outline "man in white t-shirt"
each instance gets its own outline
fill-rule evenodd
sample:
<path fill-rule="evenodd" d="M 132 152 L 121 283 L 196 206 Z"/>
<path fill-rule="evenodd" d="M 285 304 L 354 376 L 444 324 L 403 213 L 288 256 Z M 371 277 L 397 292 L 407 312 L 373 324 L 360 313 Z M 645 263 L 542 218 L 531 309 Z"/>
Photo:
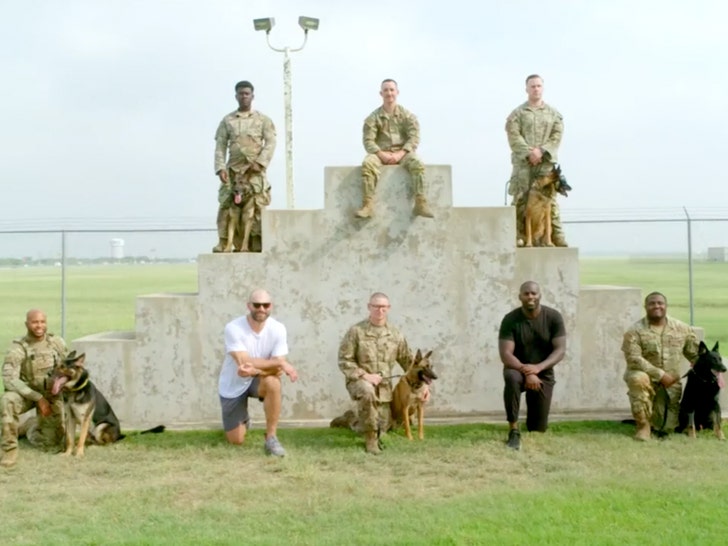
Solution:
<path fill-rule="evenodd" d="M 248 398 L 253 397 L 262 401 L 266 420 L 265 450 L 268 454 L 281 457 L 285 455 L 285 451 L 278 440 L 276 434 L 281 408 L 281 375 L 285 373 L 294 383 L 298 376 L 294 367 L 285 358 L 288 352 L 286 327 L 270 316 L 273 306 L 269 293 L 262 289 L 256 289 L 250 294 L 247 304 L 249 314 L 236 318 L 227 324 L 224 331 L 225 355 L 219 379 L 219 393 L 221 404 L 223 425 L 228 443 L 243 444 L 249 423 Z"/>

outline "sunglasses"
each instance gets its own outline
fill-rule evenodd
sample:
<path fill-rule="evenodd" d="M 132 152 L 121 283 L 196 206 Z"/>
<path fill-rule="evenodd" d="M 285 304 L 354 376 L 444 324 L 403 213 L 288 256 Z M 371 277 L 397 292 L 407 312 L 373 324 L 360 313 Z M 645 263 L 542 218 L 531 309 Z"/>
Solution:
<path fill-rule="evenodd" d="M 264 302 L 266 303 L 260 302 L 251 302 L 251 304 L 255 309 L 259 309 L 261 308 L 265 309 L 269 309 L 272 303 L 268 302 Z"/>

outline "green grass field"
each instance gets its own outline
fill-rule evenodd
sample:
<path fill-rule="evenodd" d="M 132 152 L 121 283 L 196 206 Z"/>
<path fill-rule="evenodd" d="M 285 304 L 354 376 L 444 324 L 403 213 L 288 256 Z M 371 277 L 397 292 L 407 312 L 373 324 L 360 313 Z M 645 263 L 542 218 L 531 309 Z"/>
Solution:
<path fill-rule="evenodd" d="M 342 429 L 283 429 L 278 433 L 289 454 L 283 461 L 263 456 L 261 429 L 252 429 L 244 447 L 226 446 L 221 431 L 167 432 L 161 435 L 132 436 L 114 446 L 88 448 L 85 460 L 68 459 L 34 450 L 22 440 L 18 467 L 0 471 L 1 544 L 109 544 L 410 545 L 477 545 L 481 544 L 606 545 L 719 544 L 725 541 L 726 514 L 721 501 L 728 493 L 728 470 L 725 463 L 728 445 L 704 431 L 695 441 L 681 435 L 644 444 L 632 441 L 633 427 L 614 422 L 555 422 L 546 435 L 524 433 L 522 452 L 511 452 L 504 447 L 507 426 L 484 424 L 427 426 L 425 442 L 408 442 L 399 431 L 386 435 L 384 453 L 377 458 L 364 454 L 362 438 Z M 67 271 L 67 339 L 105 330 L 134 328 L 135 295 L 159 292 L 196 292 L 195 265 L 76 267 Z M 23 333 L 24 312 L 31 306 L 47 310 L 52 331 L 60 331 L 60 270 L 56 268 L 0 269 L 0 347 Z M 687 265 L 672 261 L 581 260 L 582 284 L 610 284 L 664 291 L 670 299 L 670 313 L 684 320 L 689 318 Z M 728 291 L 724 286 L 728 264 L 700 263 L 695 265 L 695 318 L 711 341 L 719 339 L 728 345 Z"/>

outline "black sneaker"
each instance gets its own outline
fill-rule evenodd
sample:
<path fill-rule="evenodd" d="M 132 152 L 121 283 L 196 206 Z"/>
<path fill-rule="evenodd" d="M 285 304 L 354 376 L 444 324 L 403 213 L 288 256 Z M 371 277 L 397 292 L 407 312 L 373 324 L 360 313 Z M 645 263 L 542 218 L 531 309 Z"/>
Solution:
<path fill-rule="evenodd" d="M 511 429 L 509 433 L 507 442 L 506 443 L 507 447 L 516 450 L 520 450 L 521 444 L 520 431 L 516 429 Z"/>

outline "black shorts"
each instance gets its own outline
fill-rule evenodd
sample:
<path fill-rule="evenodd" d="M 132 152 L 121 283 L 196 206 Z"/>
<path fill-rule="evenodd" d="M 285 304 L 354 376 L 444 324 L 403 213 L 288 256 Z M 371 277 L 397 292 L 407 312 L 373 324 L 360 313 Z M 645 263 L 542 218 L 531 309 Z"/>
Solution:
<path fill-rule="evenodd" d="M 222 415 L 223 428 L 227 432 L 236 428 L 241 424 L 245 425 L 247 429 L 250 421 L 248 410 L 248 400 L 250 397 L 257 398 L 261 401 L 264 399 L 259 396 L 259 391 L 260 377 L 256 376 L 247 390 L 242 394 L 235 398 L 227 398 L 220 396 Z"/>

